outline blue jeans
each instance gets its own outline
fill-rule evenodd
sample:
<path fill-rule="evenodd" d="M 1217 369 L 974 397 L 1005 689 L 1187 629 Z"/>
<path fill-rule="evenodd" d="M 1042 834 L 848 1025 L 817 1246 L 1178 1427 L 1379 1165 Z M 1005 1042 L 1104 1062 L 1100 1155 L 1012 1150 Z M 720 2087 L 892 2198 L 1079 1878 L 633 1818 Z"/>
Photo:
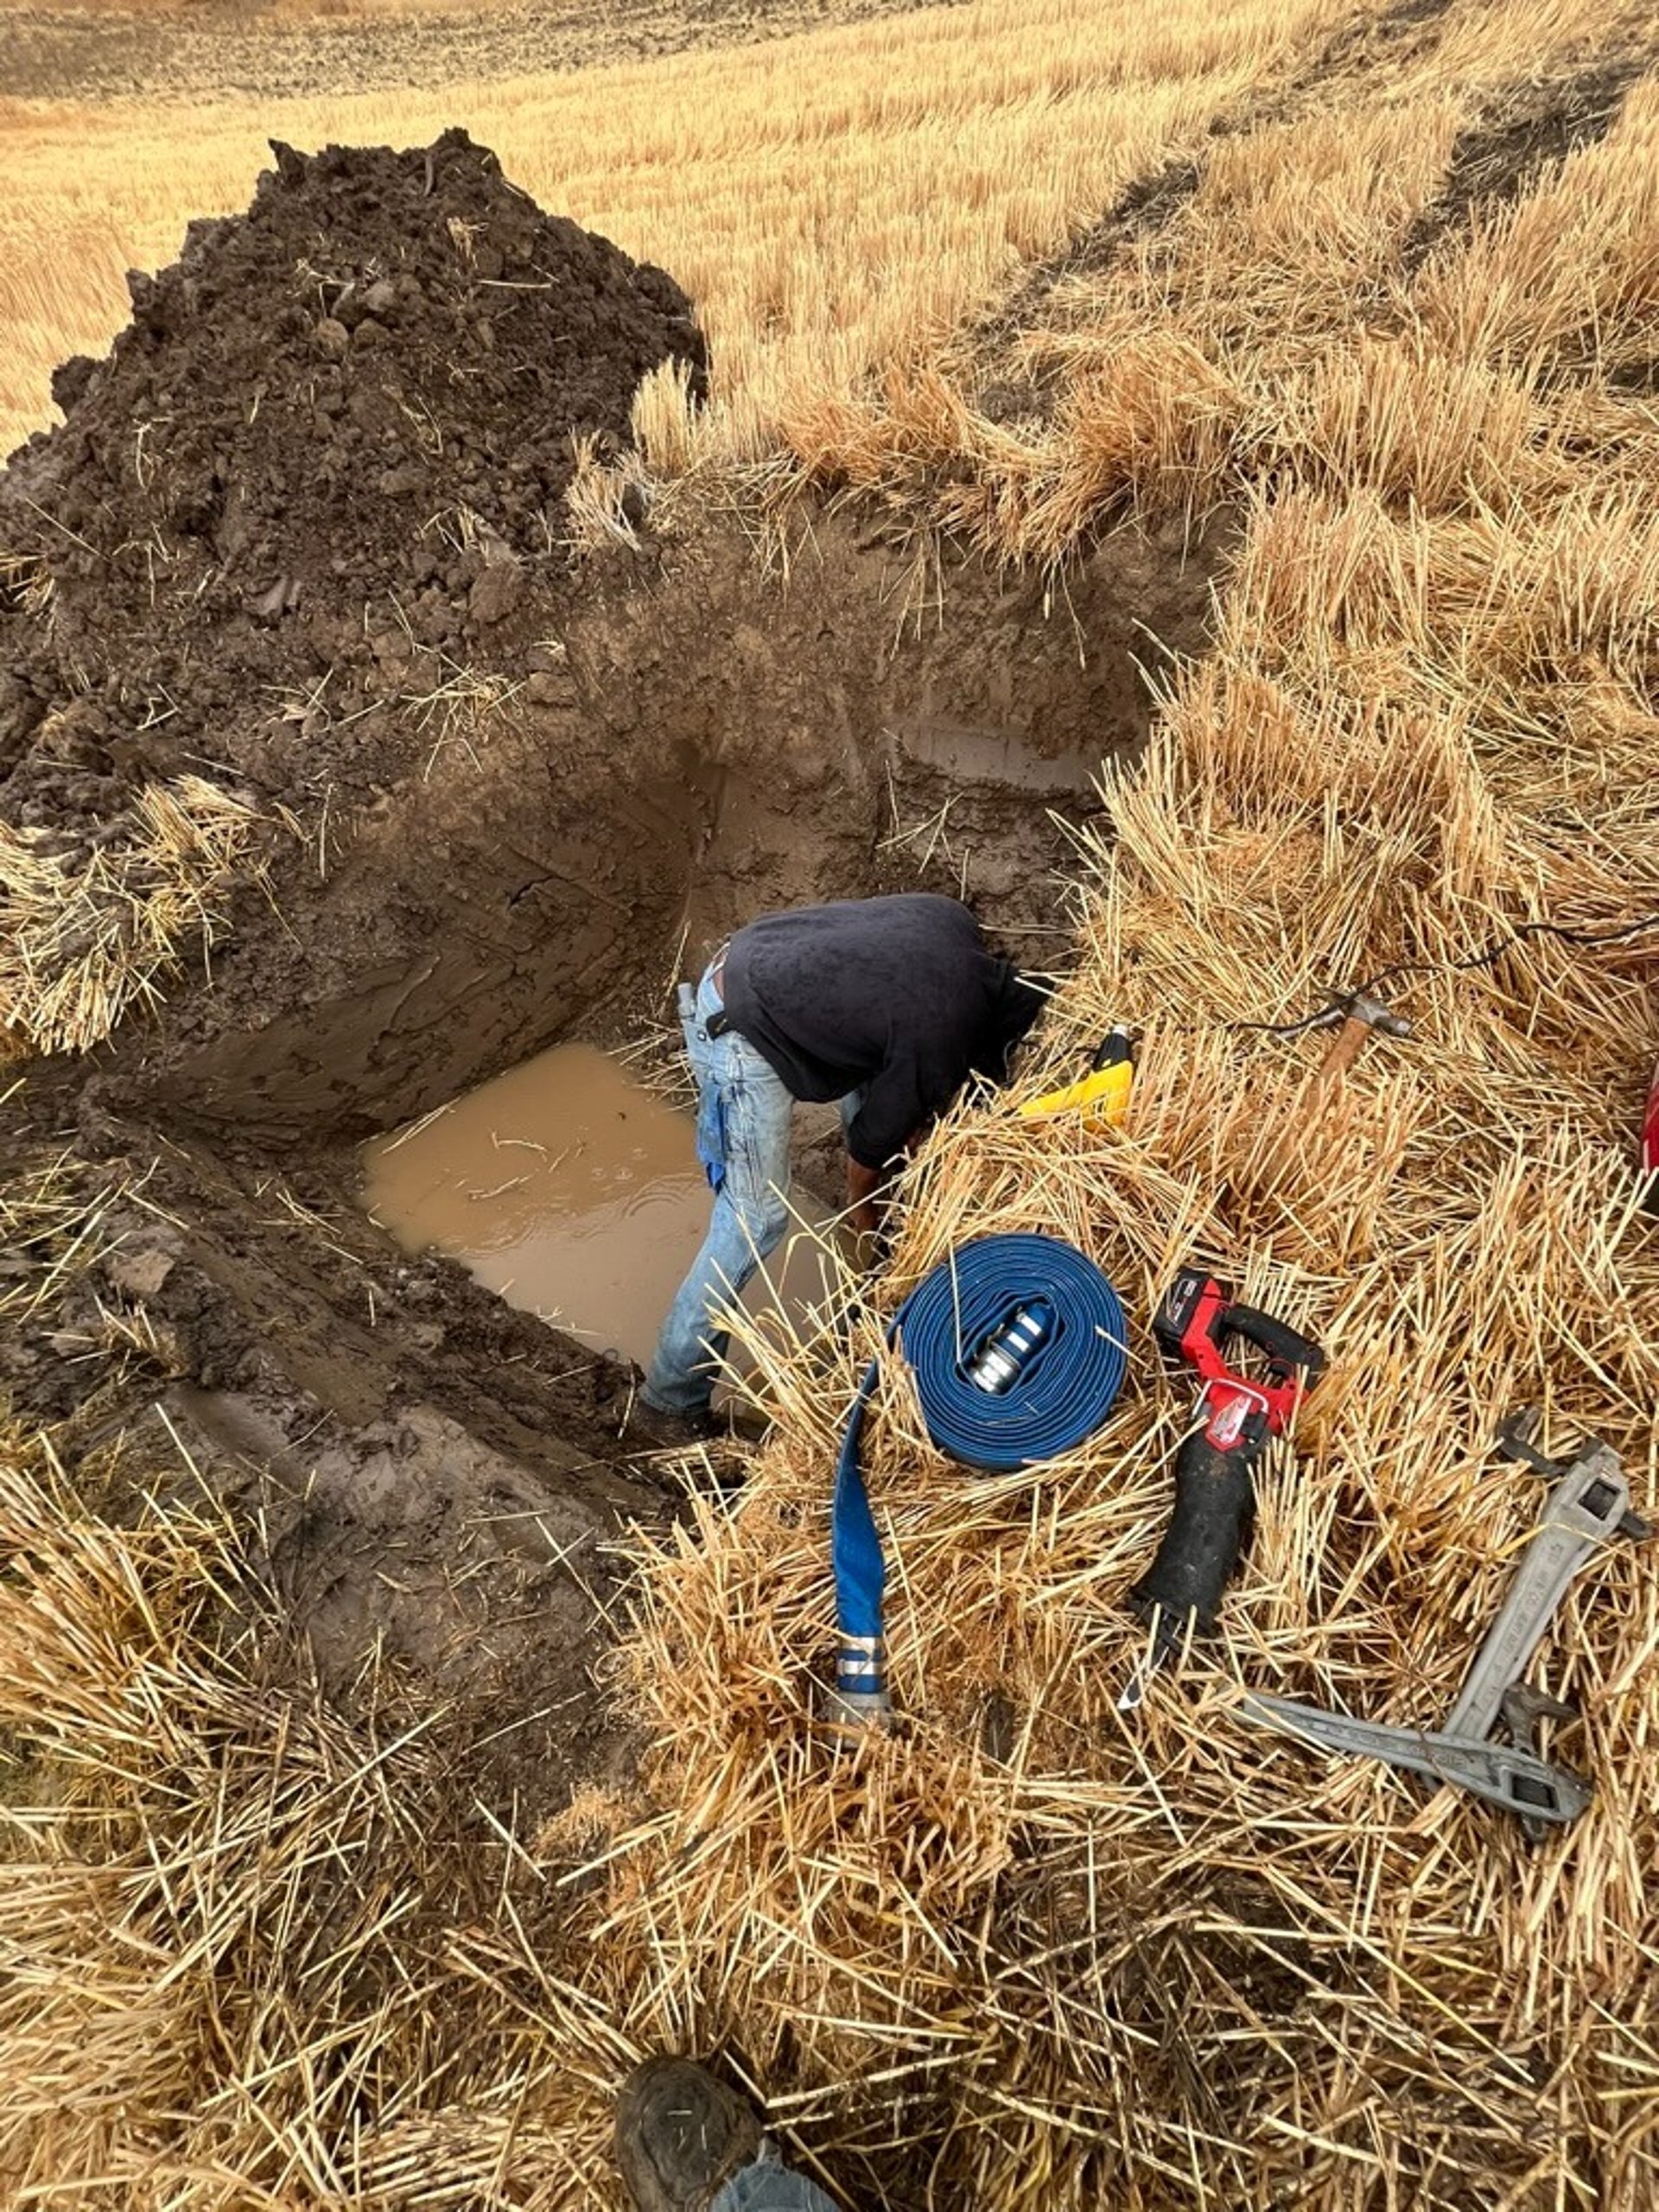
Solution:
<path fill-rule="evenodd" d="M 833 2200 L 810 2180 L 769 2160 L 764 2147 L 761 2160 L 739 2171 L 721 2188 L 710 2204 L 709 2212 L 837 2212 Z"/>
<path fill-rule="evenodd" d="M 709 1230 L 663 1325 L 643 1394 L 645 1402 L 663 1412 L 695 1414 L 708 1411 L 718 1371 L 727 1355 L 730 1332 L 713 1323 L 715 1312 L 734 1303 L 760 1263 L 783 1239 L 789 1220 L 791 1093 L 760 1052 L 734 1030 L 710 1039 L 706 1024 L 721 1003 L 707 970 L 695 994 L 688 984 L 680 986 L 681 1025 L 699 1093 L 698 1151 L 716 1195 Z"/>

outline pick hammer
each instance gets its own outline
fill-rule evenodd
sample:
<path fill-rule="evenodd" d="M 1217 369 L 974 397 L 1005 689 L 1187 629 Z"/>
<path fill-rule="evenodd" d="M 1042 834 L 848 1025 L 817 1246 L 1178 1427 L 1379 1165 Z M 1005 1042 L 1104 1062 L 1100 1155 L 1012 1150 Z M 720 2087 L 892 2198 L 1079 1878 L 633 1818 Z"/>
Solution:
<path fill-rule="evenodd" d="M 1324 1099 L 1334 1087 L 1339 1077 L 1351 1066 L 1373 1033 L 1403 1040 L 1411 1035 L 1411 1023 L 1361 990 L 1335 1000 L 1309 1027 L 1318 1029 L 1334 1028 L 1337 1032 L 1314 1077 L 1311 1102 Z"/>

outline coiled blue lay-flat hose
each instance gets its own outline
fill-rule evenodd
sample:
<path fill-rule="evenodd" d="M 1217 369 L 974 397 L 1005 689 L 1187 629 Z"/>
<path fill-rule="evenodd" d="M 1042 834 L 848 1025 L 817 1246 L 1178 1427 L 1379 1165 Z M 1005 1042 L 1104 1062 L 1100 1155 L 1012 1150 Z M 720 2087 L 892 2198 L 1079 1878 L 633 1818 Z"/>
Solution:
<path fill-rule="evenodd" d="M 900 1349 L 912 1370 L 928 1434 L 939 1449 L 970 1469 L 997 1473 L 1058 1456 L 1080 1443 L 1103 1421 L 1121 1388 L 1128 1361 L 1123 1307 L 1109 1280 L 1084 1254 L 1060 1240 L 1033 1233 L 988 1236 L 960 1249 L 927 1275 L 894 1315 L 887 1338 Z M 864 1484 L 860 1458 L 861 1431 L 879 1370 L 874 1360 L 865 1371 L 848 1421 L 837 1462 L 832 1514 L 832 1552 L 840 1638 L 835 1707 L 843 1719 L 875 1720 L 888 1712 L 882 1638 L 885 1562 Z M 1048 1333 L 1003 1393 L 993 1395 L 970 1379 L 968 1366 L 985 1341 L 1033 1301 L 1046 1305 L 1052 1317 Z"/>

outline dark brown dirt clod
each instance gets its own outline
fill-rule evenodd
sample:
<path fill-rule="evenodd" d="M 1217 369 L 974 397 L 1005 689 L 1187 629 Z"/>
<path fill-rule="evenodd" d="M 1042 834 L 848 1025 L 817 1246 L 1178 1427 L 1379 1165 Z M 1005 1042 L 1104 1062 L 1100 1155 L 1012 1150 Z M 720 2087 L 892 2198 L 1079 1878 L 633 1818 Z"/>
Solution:
<path fill-rule="evenodd" d="M 0 539 L 10 555 L 39 558 L 54 587 L 51 632 L 0 619 L 0 658 L 48 709 L 86 690 L 100 695 L 113 737 L 146 728 L 150 772 L 206 756 L 250 772 L 234 734 L 239 711 L 327 677 L 344 690 L 371 659 L 359 618 L 366 604 L 411 601 L 439 554 L 459 594 L 469 584 L 477 535 L 544 570 L 562 564 L 560 505 L 574 469 L 573 436 L 628 442 L 630 406 L 641 376 L 671 358 L 703 374 L 704 347 L 685 296 L 666 275 L 537 206 L 505 181 L 494 156 L 454 130 L 424 149 L 329 148 L 313 156 L 281 145 L 245 217 L 191 225 L 182 257 L 158 277 L 130 277 L 134 318 L 105 362 L 67 364 L 55 387 L 67 422 L 22 449 L 0 482 Z M 61 818 L 71 798 L 52 764 L 26 756 L 0 787 L 0 807 L 15 820 Z M 120 798 L 107 760 L 79 797 L 102 812 Z M 455 633 L 470 626 L 463 597 Z"/>

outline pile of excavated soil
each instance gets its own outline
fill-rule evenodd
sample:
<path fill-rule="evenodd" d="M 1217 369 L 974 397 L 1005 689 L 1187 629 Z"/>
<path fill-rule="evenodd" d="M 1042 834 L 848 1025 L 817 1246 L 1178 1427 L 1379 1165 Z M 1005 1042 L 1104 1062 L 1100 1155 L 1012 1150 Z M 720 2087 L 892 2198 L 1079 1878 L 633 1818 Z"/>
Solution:
<path fill-rule="evenodd" d="M 130 277 L 135 317 L 105 361 L 70 360 L 54 380 L 66 423 L 22 448 L 0 481 L 0 549 L 11 558 L 14 607 L 0 618 L 0 812 L 19 827 L 109 824 L 137 779 L 216 764 L 273 794 L 307 787 L 319 721 L 331 724 L 330 772 L 365 782 L 393 736 L 383 709 L 400 692 L 410 647 L 428 648 L 429 689 L 473 664 L 486 635 L 510 620 L 537 574 L 565 565 L 563 501 L 580 439 L 623 445 L 639 378 L 664 360 L 683 361 L 700 384 L 705 353 L 687 300 L 668 276 L 538 207 L 505 180 L 494 156 L 453 130 L 425 150 L 330 149 L 309 158 L 281 145 L 246 216 L 193 224 L 183 256 L 157 278 Z M 51 622 L 31 619 L 49 580 Z"/>

